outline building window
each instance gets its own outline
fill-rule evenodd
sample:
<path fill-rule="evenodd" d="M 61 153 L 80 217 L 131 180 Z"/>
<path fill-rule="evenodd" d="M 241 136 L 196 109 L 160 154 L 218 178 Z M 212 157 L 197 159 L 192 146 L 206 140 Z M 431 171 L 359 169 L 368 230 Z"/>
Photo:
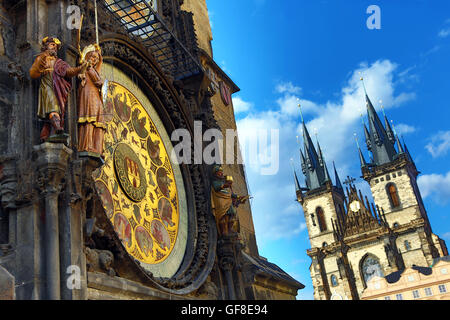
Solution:
<path fill-rule="evenodd" d="M 398 174 L 398 176 L 402 176 L 402 172 L 400 171 L 396 174 Z"/>
<path fill-rule="evenodd" d="M 321 232 L 325 231 L 327 230 L 327 226 L 325 220 L 324 212 L 322 208 L 320 207 L 319 206 L 316 210 L 317 219 L 319 224 L 319 228 Z"/>
<path fill-rule="evenodd" d="M 328 246 L 327 242 L 323 242 L 322 245 L 322 247 L 327 247 Z"/>
<path fill-rule="evenodd" d="M 387 300 L 391 300 L 391 297 L 389 296 L 385 296 L 384 299 Z"/>
<path fill-rule="evenodd" d="M 336 276 L 334 275 L 332 275 L 331 278 L 331 283 L 333 287 L 339 286 L 338 285 L 338 281 Z"/>
<path fill-rule="evenodd" d="M 402 294 L 397 294 L 396 297 L 397 300 L 403 300 L 403 298 Z"/>
<path fill-rule="evenodd" d="M 405 250 L 407 251 L 411 250 L 411 246 L 409 241 L 407 240 L 404 241 Z"/>
<path fill-rule="evenodd" d="M 391 180 L 390 175 L 386 175 L 386 180 L 389 181 Z"/>
<path fill-rule="evenodd" d="M 425 291 L 425 295 L 428 296 L 432 296 L 433 295 L 432 290 L 431 288 L 425 288 L 424 291 Z"/>
<path fill-rule="evenodd" d="M 408 281 L 410 282 L 414 282 L 415 279 L 413 275 L 409 275 L 408 277 Z"/>
<path fill-rule="evenodd" d="M 396 174 L 394 172 L 392 175 L 393 178 L 396 178 Z"/>
<path fill-rule="evenodd" d="M 447 274 L 448 272 L 446 268 L 442 268 L 441 270 L 441 274 Z"/>
<path fill-rule="evenodd" d="M 413 293 L 412 291 L 414 299 L 420 298 L 420 295 L 418 290 L 414 290 Z"/>
<path fill-rule="evenodd" d="M 386 190 L 391 204 L 392 208 L 396 208 L 400 206 L 400 201 L 397 189 L 395 185 L 396 184 L 390 183 L 386 186 Z"/>
<path fill-rule="evenodd" d="M 442 285 L 439 285 L 439 292 L 442 293 L 446 293 L 447 292 L 446 287 L 443 283 Z"/>
<path fill-rule="evenodd" d="M 393 225 L 394 229 L 395 228 L 399 227 L 399 223 L 397 222 L 396 221 Z"/>

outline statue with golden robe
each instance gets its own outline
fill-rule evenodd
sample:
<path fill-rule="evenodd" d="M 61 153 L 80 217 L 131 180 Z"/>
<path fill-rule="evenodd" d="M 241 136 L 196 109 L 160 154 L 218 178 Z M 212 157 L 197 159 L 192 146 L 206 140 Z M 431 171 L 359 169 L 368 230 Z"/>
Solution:
<path fill-rule="evenodd" d="M 88 65 L 86 72 L 79 75 L 81 82 L 78 95 L 78 126 L 79 130 L 78 145 L 78 151 L 81 156 L 88 156 L 101 157 L 103 153 L 103 145 L 104 135 L 107 128 L 105 117 L 102 93 L 101 91 L 104 83 L 100 75 L 103 60 L 100 47 L 96 44 L 84 48 L 81 59 L 82 62 L 86 61 Z"/>
<path fill-rule="evenodd" d="M 250 196 L 239 196 L 233 193 L 232 186 L 233 180 L 231 176 L 224 176 L 223 169 L 220 165 L 216 165 L 213 167 L 212 182 L 212 203 L 214 215 L 216 219 L 217 229 L 220 236 L 228 236 L 234 234 L 238 234 L 240 231 L 239 219 L 238 218 L 237 209 L 239 205 L 245 203 Z"/>
<path fill-rule="evenodd" d="M 46 141 L 49 137 L 63 134 L 64 130 L 64 118 L 66 105 L 71 88 L 70 78 L 74 77 L 83 72 L 87 65 L 87 62 L 77 67 L 72 67 L 66 62 L 58 58 L 57 53 L 61 46 L 60 40 L 54 37 L 47 37 L 42 40 L 41 52 L 36 58 L 29 72 L 32 79 L 40 79 L 38 110 L 37 114 L 40 119 L 44 120 L 44 125 L 40 135 L 41 141 Z"/>

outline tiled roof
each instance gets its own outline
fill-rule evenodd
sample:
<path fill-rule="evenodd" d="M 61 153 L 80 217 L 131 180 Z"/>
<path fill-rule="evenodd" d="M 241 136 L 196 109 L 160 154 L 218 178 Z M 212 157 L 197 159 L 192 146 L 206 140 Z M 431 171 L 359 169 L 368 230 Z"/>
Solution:
<path fill-rule="evenodd" d="M 303 289 L 305 286 L 293 278 L 278 266 L 276 264 L 272 263 L 261 257 L 257 257 L 251 256 L 243 252 L 244 257 L 247 258 L 250 263 L 255 266 L 259 273 L 265 274 L 277 280 L 282 280 L 299 289 Z"/>

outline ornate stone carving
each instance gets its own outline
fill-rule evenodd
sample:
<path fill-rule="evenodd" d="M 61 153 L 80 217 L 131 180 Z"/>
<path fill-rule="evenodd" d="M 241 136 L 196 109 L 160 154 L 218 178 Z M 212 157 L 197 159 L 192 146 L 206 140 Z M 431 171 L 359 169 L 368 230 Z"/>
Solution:
<path fill-rule="evenodd" d="M 86 246 L 85 251 L 88 271 L 97 271 L 106 273 L 111 276 L 115 276 L 116 274 L 115 270 L 111 267 L 114 263 L 114 256 L 112 252 L 105 250 L 91 249 Z"/>
<path fill-rule="evenodd" d="M 37 174 L 36 181 L 36 186 L 40 193 L 45 195 L 50 194 L 59 194 L 65 186 L 65 181 L 64 177 L 66 173 L 67 165 L 69 156 L 71 155 L 73 151 L 62 144 L 48 143 L 44 143 L 34 147 L 34 155 Z"/>
<path fill-rule="evenodd" d="M 2 156 L 0 159 L 0 190 L 1 204 L 4 209 L 12 209 L 16 208 L 17 194 L 17 172 L 16 166 L 17 156 Z"/>

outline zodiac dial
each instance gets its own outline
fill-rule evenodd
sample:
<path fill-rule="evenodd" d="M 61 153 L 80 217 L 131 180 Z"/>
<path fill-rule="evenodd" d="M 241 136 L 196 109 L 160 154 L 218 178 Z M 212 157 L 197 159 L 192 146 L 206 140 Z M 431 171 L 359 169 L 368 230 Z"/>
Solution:
<path fill-rule="evenodd" d="M 96 186 L 107 215 L 128 253 L 137 260 L 147 265 L 159 264 L 169 257 L 176 243 L 179 229 L 180 216 L 179 195 L 175 175 L 168 151 L 158 130 L 145 108 L 132 92 L 122 85 L 113 81 L 109 81 L 105 106 L 105 110 L 109 115 L 108 129 L 105 138 L 105 164 L 101 169 L 96 179 Z"/>

